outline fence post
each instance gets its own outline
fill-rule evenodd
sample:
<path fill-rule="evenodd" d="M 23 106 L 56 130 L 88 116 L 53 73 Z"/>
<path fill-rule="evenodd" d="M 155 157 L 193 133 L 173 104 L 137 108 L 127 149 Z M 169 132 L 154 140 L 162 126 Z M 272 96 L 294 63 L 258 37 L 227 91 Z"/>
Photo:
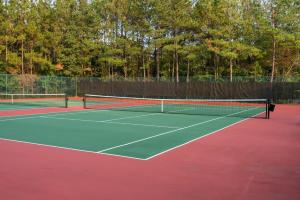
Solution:
<path fill-rule="evenodd" d="M 78 80 L 76 75 L 75 77 L 75 95 L 77 98 L 78 94 Z"/>
<path fill-rule="evenodd" d="M 5 81 L 6 94 L 8 94 L 8 74 L 6 74 L 5 77 L 6 78 Z"/>

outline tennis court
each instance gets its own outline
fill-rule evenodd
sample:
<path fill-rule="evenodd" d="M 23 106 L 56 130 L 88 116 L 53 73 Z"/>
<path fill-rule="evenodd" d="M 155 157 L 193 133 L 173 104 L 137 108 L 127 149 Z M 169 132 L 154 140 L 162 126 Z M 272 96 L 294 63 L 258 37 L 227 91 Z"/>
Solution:
<path fill-rule="evenodd" d="M 165 100 L 109 97 L 101 96 L 94 96 L 90 95 L 85 97 L 85 108 L 90 108 L 84 110 L 60 113 L 36 114 L 20 116 L 0 117 L 0 123 L 1 127 L 0 134 L 1 139 L 69 149 L 89 152 L 101 154 L 106 154 L 131 158 L 146 160 L 162 154 L 176 148 L 250 118 L 256 117 L 263 119 L 266 115 L 266 100 L 228 101 Z M 78 101 L 74 101 L 75 105 L 83 102 Z"/>

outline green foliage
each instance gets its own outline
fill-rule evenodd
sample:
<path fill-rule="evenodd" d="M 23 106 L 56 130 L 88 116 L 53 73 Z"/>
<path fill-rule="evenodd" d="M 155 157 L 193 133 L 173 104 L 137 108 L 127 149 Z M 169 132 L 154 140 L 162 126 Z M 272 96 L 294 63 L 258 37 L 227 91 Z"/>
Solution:
<path fill-rule="evenodd" d="M 197 77 L 204 76 L 229 76 L 231 72 L 235 76 L 269 76 L 272 69 L 272 63 L 275 64 L 276 75 L 283 76 L 300 75 L 300 7 L 299 0 L 272 0 L 268 1 L 258 0 L 170 0 L 166 1 L 156 0 L 71 0 L 37 1 L 25 0 L 23 1 L 0 1 L 0 71 L 4 73 L 27 74 L 49 74 L 73 76 L 100 76 L 104 78 L 113 76 L 129 78 L 139 77 L 150 78 L 155 77 L 176 78 L 187 75 Z"/>

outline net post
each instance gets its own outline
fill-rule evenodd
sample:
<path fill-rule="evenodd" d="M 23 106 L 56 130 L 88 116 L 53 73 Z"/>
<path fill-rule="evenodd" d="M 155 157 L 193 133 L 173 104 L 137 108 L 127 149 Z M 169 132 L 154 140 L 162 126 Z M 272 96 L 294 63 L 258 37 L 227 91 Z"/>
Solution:
<path fill-rule="evenodd" d="M 11 95 L 11 104 L 14 104 L 14 97 L 15 96 Z"/>
<path fill-rule="evenodd" d="M 68 108 L 68 103 L 69 99 L 67 95 L 65 93 L 65 108 Z"/>
<path fill-rule="evenodd" d="M 83 100 L 83 108 L 86 109 L 87 109 L 86 102 L 86 95 L 84 95 Z"/>
<path fill-rule="evenodd" d="M 8 93 L 8 74 L 6 74 L 5 79 L 5 89 L 7 95 Z"/>
<path fill-rule="evenodd" d="M 161 100 L 161 111 L 163 114 L 164 110 L 164 100 Z"/>
<path fill-rule="evenodd" d="M 269 108 L 271 103 L 271 100 L 269 99 L 267 99 L 267 109 L 266 107 L 267 113 L 267 119 L 270 119 L 270 112 Z"/>
<path fill-rule="evenodd" d="M 270 108 L 272 103 L 272 101 L 273 100 L 269 99 L 268 106 L 268 119 L 270 119 L 270 114 L 271 112 Z"/>

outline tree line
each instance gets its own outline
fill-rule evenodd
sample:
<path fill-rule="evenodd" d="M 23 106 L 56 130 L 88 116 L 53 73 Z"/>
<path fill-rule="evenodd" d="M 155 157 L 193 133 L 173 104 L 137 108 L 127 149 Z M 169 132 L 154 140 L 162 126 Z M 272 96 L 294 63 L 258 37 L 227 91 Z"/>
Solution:
<path fill-rule="evenodd" d="M 277 76 L 300 76 L 300 0 L 294 0 L 124 0 L 0 0 L 0 73 L 19 74 L 31 74 L 77 76 L 94 76 L 106 78 L 123 78 L 127 79 L 139 77 L 145 79 L 170 79 L 179 82 L 182 76 L 188 82 L 192 77 L 211 76 L 216 78 L 224 76 L 229 77 L 231 81 L 235 76 L 271 76 L 271 81 Z"/>

